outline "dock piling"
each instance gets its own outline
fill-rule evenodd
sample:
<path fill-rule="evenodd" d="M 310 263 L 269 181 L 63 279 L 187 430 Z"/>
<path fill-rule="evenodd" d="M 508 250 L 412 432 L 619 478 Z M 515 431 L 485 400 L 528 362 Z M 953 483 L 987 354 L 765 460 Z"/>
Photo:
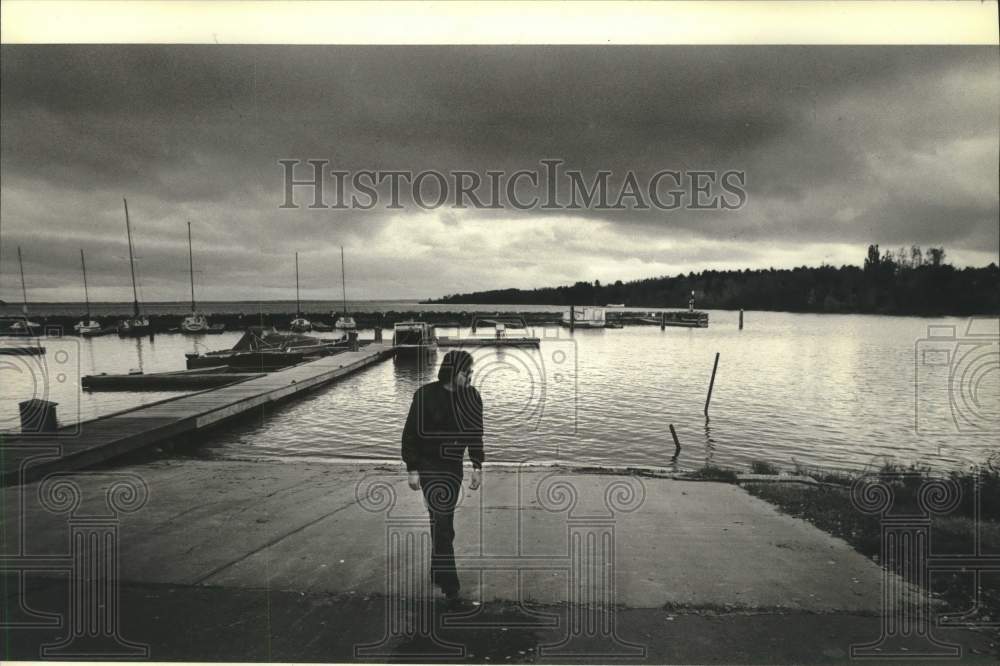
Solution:
<path fill-rule="evenodd" d="M 660 330 L 663 331 L 665 330 L 665 312 L 661 312 L 660 317 Z"/>
<path fill-rule="evenodd" d="M 678 458 L 681 450 L 681 446 L 678 438 L 673 424 L 669 424 L 669 428 L 675 447 L 674 455 L 672 457 L 672 461 L 676 461 Z"/>
<path fill-rule="evenodd" d="M 718 351 L 715 356 L 714 364 L 704 410 L 705 417 L 708 417 L 708 412 L 718 366 L 720 354 Z"/>
<path fill-rule="evenodd" d="M 575 306 L 571 305 L 570 308 L 570 330 L 572 333 L 575 329 Z"/>
<path fill-rule="evenodd" d="M 739 309 L 739 330 L 743 330 L 744 324 L 744 313 L 743 309 Z"/>

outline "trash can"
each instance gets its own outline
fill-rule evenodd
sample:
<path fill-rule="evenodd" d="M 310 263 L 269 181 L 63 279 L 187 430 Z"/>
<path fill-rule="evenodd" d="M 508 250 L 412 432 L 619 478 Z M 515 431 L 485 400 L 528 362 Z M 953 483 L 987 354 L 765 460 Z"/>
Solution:
<path fill-rule="evenodd" d="M 40 399 L 34 398 L 19 403 L 22 433 L 46 433 L 58 431 L 57 410 L 58 403 Z"/>

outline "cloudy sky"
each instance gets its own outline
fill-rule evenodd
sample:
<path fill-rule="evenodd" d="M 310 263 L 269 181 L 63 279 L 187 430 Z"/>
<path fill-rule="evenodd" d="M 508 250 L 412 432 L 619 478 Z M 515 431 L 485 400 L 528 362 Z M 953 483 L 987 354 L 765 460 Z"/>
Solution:
<path fill-rule="evenodd" d="M 303 298 L 340 297 L 339 245 L 346 248 L 349 298 L 419 298 L 487 288 L 549 286 L 583 280 L 624 280 L 712 268 L 861 264 L 866 246 L 943 245 L 951 263 L 980 266 L 997 260 L 1000 72 L 996 47 L 458 47 L 4 46 L 2 50 L 1 299 L 20 302 L 15 248 L 21 245 L 32 301 L 80 300 L 79 249 L 86 251 L 92 300 L 130 300 L 122 197 L 128 197 L 144 300 L 184 300 L 187 296 L 187 221 L 191 221 L 201 300 L 294 298 L 294 252 L 299 251 Z M 538 171 L 540 159 L 558 159 L 589 177 L 602 170 L 648 178 L 657 171 L 736 170 L 746 172 L 746 203 L 739 210 L 525 210 L 421 209 L 404 195 L 401 209 L 343 210 L 284 210 L 282 159 L 326 159 L 338 170 Z"/>

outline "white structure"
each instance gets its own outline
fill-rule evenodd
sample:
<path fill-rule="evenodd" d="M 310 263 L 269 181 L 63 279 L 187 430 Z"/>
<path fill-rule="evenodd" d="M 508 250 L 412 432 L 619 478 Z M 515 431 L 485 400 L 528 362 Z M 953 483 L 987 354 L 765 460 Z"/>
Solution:
<path fill-rule="evenodd" d="M 584 308 L 576 309 L 573 316 L 573 326 L 579 328 L 602 328 L 606 327 L 605 308 L 585 307 Z M 563 312 L 562 326 L 570 326 L 571 312 Z"/>

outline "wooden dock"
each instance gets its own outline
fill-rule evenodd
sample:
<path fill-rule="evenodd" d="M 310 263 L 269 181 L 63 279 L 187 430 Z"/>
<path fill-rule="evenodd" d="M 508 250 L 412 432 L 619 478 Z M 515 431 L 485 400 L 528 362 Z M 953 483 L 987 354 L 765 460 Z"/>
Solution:
<path fill-rule="evenodd" d="M 439 347 L 532 347 L 536 348 L 540 346 L 540 339 L 535 337 L 449 337 L 438 336 L 436 340 Z"/>
<path fill-rule="evenodd" d="M 52 472 L 75 470 L 100 463 L 126 453 L 180 436 L 194 434 L 226 420 L 304 393 L 390 357 L 394 353 L 391 346 L 376 343 L 365 346 L 355 353 L 350 351 L 322 358 L 234 384 L 207 390 L 127 410 L 63 428 L 59 432 L 43 435 L 4 434 L 0 443 L 0 484 L 7 486 L 34 481 Z"/>

